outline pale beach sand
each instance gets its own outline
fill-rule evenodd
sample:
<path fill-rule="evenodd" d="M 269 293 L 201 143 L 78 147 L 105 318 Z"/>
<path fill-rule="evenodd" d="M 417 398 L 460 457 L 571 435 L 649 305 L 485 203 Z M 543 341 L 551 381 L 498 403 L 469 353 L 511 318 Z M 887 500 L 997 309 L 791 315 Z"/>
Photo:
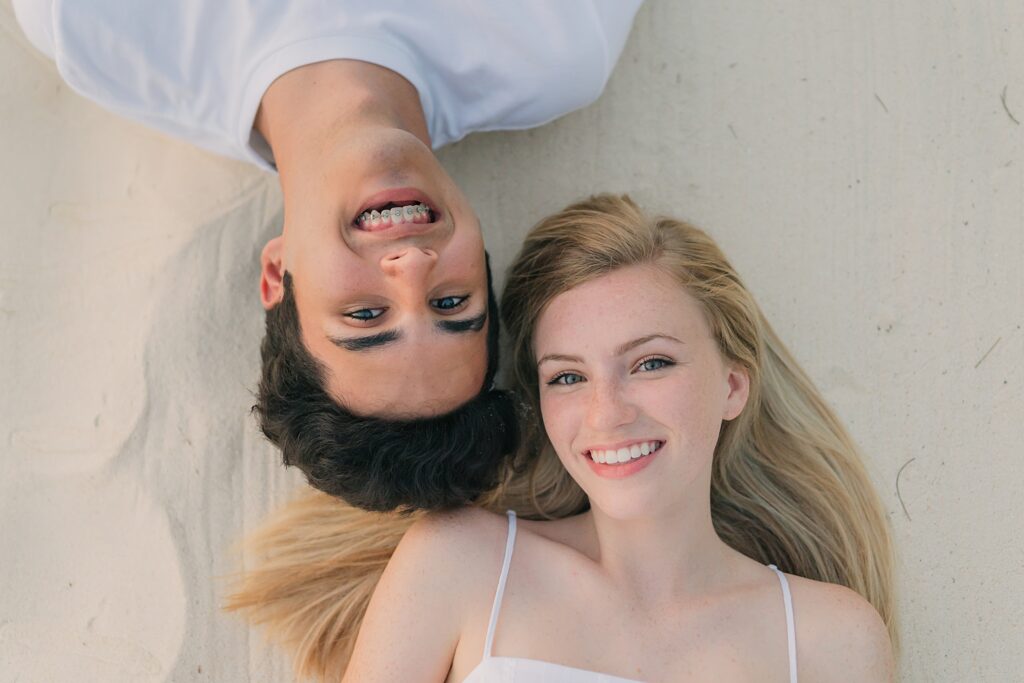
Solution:
<path fill-rule="evenodd" d="M 1012 3 L 767 3 L 654 0 L 643 8 L 609 89 L 598 103 L 540 130 L 473 136 L 440 155 L 479 211 L 499 280 L 531 223 L 590 191 L 627 191 L 643 205 L 691 219 L 719 239 L 780 333 L 861 443 L 890 516 L 898 546 L 906 681 L 1009 681 L 1024 671 L 1024 584 L 1022 419 L 1024 403 L 1024 128 L 1024 60 L 1024 6 Z M 0 682 L 291 681 L 289 662 L 237 618 L 220 613 L 224 576 L 240 566 L 227 548 L 302 483 L 258 433 L 251 415 L 263 318 L 257 295 L 259 249 L 280 228 L 281 203 L 275 177 L 225 161 L 115 117 L 66 89 L 51 65 L 22 38 L 7 0 L 0 3 L 0 574 Z"/>

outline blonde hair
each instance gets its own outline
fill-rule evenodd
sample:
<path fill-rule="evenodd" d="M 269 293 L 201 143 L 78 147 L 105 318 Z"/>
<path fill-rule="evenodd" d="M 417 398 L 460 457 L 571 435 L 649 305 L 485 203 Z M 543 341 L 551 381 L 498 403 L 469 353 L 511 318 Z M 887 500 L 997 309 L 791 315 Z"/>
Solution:
<path fill-rule="evenodd" d="M 512 339 L 513 384 L 525 407 L 523 446 L 508 468 L 502 485 L 477 503 L 496 512 L 511 508 L 527 518 L 560 518 L 587 510 L 587 497 L 558 461 L 540 423 L 532 335 L 541 313 L 555 296 L 621 267 L 650 263 L 672 274 L 701 305 L 722 355 L 743 365 L 750 377 L 750 395 L 741 416 L 724 424 L 714 457 L 710 509 L 717 534 L 730 546 L 752 558 L 800 576 L 848 586 L 873 604 L 885 621 L 894 645 L 898 646 L 894 604 L 892 544 L 882 508 L 852 439 L 773 331 L 754 300 L 714 241 L 699 229 L 670 218 L 649 218 L 626 196 L 597 195 L 546 218 L 531 230 L 509 273 L 500 311 Z M 337 681 L 345 670 L 367 603 L 396 545 L 417 516 L 362 512 L 322 493 L 310 492 L 276 512 L 247 542 L 248 551 L 263 558 L 255 568 L 241 574 L 225 609 L 241 611 L 251 623 L 266 625 L 269 637 L 293 653 L 296 676 Z"/>
<path fill-rule="evenodd" d="M 717 244 L 705 232 L 673 218 L 646 216 L 627 196 L 597 195 L 544 219 L 529 234 L 509 273 L 501 304 L 502 317 L 511 336 L 514 385 L 522 400 L 539 416 L 537 376 L 532 341 L 534 327 L 547 305 L 560 294 L 619 268 L 648 263 L 671 275 L 700 303 L 722 356 L 745 367 L 751 380 L 748 400 L 740 416 L 724 424 L 714 455 L 711 488 L 711 513 L 716 532 L 729 546 L 762 563 L 773 563 L 788 573 L 849 587 L 874 605 L 886 624 L 895 648 L 898 644 L 893 583 L 893 547 L 884 511 L 852 439 L 776 334 Z M 526 419 L 522 458 L 529 461 L 527 479 L 535 492 L 560 490 L 556 502 L 563 504 L 573 496 L 586 497 L 564 469 L 550 467 L 557 459 L 539 420 Z M 543 513 L 544 495 L 533 497 Z"/>
<path fill-rule="evenodd" d="M 234 590 L 224 606 L 224 610 L 241 612 L 251 624 L 265 626 L 268 638 L 292 654 L 296 678 L 338 681 L 347 665 L 363 615 L 375 587 L 387 563 L 405 532 L 419 516 L 362 511 L 318 490 L 308 489 L 303 495 L 274 512 L 243 544 L 245 554 L 254 558 L 257 564 L 234 577 Z"/>

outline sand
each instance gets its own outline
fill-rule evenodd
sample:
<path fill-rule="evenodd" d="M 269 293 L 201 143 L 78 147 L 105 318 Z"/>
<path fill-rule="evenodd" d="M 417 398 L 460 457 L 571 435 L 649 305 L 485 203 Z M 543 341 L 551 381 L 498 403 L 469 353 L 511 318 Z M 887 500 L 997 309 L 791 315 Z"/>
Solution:
<path fill-rule="evenodd" d="M 478 209 L 497 272 L 503 272 L 532 221 L 591 191 L 628 191 L 645 206 L 690 218 L 719 239 L 780 333 L 862 444 L 897 538 L 904 641 L 903 681 L 1012 680 L 1024 667 L 1024 547 L 1018 535 L 1024 511 L 1020 416 L 1024 413 L 1024 127 L 1024 42 L 1024 8 L 1013 4 L 829 3 L 663 2 L 646 5 L 606 94 L 593 106 L 536 131 L 473 136 L 440 155 Z M 281 200 L 273 176 L 221 159 L 119 119 L 69 91 L 19 33 L 7 1 L 0 10 L 0 387 L 0 681 L 290 681 L 288 661 L 238 619 L 219 612 L 224 576 L 240 565 L 227 548 L 302 483 L 262 439 L 250 414 L 263 316 L 257 297 L 259 248 L 281 227 Z"/>

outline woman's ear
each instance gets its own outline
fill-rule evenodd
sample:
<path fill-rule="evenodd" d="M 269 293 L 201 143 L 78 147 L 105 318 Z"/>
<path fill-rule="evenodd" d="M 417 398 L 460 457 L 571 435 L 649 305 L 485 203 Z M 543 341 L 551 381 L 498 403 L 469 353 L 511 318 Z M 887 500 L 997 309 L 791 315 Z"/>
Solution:
<path fill-rule="evenodd" d="M 722 420 L 732 420 L 741 414 L 749 396 L 749 375 L 746 369 L 739 365 L 730 363 L 727 367 L 727 381 L 729 393 L 726 398 L 725 408 Z"/>
<path fill-rule="evenodd" d="M 260 292 L 262 305 L 267 311 L 277 305 L 283 297 L 283 278 L 284 274 L 283 259 L 283 234 L 268 241 L 261 253 L 261 273 Z"/>

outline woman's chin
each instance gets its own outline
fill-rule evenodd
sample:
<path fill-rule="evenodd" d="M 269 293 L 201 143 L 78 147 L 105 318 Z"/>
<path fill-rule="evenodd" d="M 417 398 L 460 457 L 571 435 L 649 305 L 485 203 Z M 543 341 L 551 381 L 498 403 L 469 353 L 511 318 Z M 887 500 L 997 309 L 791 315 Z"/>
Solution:
<path fill-rule="evenodd" d="M 592 509 L 608 519 L 623 522 L 648 520 L 656 516 L 659 508 L 658 502 L 652 495 L 634 495 L 632 491 L 630 494 L 620 495 L 591 495 L 589 498 Z M 610 492 L 601 492 L 605 494 Z"/>

